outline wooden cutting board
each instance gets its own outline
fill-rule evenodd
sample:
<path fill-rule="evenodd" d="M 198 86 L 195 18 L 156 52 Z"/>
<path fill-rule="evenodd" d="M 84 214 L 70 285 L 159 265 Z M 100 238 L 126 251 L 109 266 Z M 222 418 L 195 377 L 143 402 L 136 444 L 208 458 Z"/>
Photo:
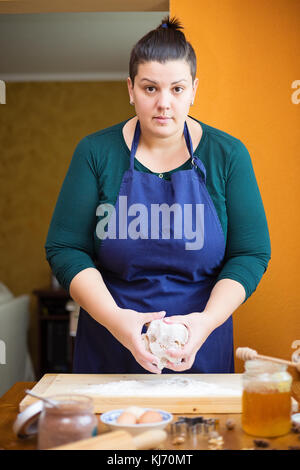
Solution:
<path fill-rule="evenodd" d="M 174 413 L 241 413 L 242 407 L 241 401 L 242 391 L 242 374 L 164 374 L 158 375 L 150 374 L 45 374 L 32 390 L 40 396 L 47 397 L 59 394 L 65 394 L 76 393 L 91 396 L 94 402 L 94 413 L 101 413 L 114 409 L 135 406 L 159 408 Z M 20 412 L 37 400 L 28 395 L 19 404 Z"/>

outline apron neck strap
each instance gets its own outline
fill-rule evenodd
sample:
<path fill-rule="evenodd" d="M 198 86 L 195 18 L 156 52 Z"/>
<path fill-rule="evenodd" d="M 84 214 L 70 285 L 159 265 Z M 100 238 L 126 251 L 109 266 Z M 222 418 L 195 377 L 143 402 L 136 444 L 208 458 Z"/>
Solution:
<path fill-rule="evenodd" d="M 140 137 L 141 132 L 140 129 L 140 124 L 138 119 L 137 121 L 131 148 L 130 159 L 130 167 L 133 171 L 134 167 L 134 160 L 136 153 Z"/>
<path fill-rule="evenodd" d="M 186 121 L 185 120 L 184 127 L 184 136 L 186 141 L 187 147 L 189 151 L 191 158 L 193 158 L 194 151 L 193 148 L 192 140 L 188 128 Z"/>

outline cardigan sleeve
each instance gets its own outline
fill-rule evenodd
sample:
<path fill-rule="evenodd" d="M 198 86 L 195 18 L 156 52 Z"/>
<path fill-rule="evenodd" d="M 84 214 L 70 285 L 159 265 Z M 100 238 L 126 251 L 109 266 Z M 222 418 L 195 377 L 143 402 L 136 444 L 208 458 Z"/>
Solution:
<path fill-rule="evenodd" d="M 225 261 L 216 281 L 227 278 L 237 281 L 243 285 L 246 293 L 245 302 L 256 289 L 267 268 L 271 255 L 271 246 L 267 222 L 263 204 L 248 150 L 242 142 L 237 140 L 233 145 L 228 161 L 226 181 L 226 207 L 228 222 Z"/>
<path fill-rule="evenodd" d="M 70 165 L 59 194 L 51 221 L 45 245 L 46 258 L 54 274 L 60 283 L 67 291 L 74 276 L 82 270 L 91 267 L 95 267 L 93 237 L 95 225 L 96 210 L 99 199 L 97 177 L 90 144 L 88 137 L 84 137 L 78 144 L 74 152 Z"/>

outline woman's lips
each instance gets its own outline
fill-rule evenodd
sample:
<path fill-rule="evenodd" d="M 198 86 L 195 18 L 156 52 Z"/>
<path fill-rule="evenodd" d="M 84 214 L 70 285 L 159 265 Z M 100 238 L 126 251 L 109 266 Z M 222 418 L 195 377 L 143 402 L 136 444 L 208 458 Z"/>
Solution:
<path fill-rule="evenodd" d="M 168 121 L 172 118 L 168 117 L 159 117 L 161 116 L 153 118 L 158 122 L 161 123 L 165 124 L 164 123 L 170 122 Z"/>

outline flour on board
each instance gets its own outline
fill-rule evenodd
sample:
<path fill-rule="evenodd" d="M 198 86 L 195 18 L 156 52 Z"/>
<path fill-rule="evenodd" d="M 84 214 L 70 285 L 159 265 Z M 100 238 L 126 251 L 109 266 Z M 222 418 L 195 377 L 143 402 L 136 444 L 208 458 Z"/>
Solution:
<path fill-rule="evenodd" d="M 160 397 L 165 396 L 169 397 L 205 396 L 241 396 L 242 392 L 242 386 L 238 384 L 236 388 L 228 387 L 223 384 L 215 384 L 189 378 L 173 378 L 171 379 L 158 379 L 154 381 L 144 380 L 123 380 L 101 384 L 95 384 L 73 390 L 76 393 L 82 393 L 103 396 L 143 396 Z"/>

